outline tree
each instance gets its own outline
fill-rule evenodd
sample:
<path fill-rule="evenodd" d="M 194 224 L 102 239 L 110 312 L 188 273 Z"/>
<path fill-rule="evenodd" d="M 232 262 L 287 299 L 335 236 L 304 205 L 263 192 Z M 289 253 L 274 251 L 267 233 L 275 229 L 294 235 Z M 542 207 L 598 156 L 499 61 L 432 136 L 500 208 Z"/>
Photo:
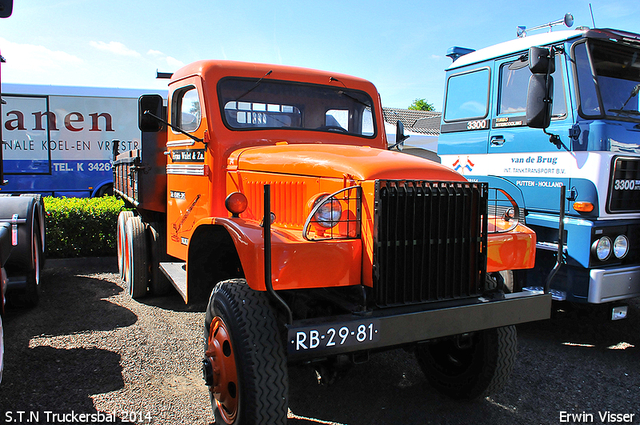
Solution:
<path fill-rule="evenodd" d="M 431 111 L 435 110 L 433 103 L 428 103 L 424 98 L 420 99 L 415 99 L 413 103 L 407 108 L 410 110 Z"/>

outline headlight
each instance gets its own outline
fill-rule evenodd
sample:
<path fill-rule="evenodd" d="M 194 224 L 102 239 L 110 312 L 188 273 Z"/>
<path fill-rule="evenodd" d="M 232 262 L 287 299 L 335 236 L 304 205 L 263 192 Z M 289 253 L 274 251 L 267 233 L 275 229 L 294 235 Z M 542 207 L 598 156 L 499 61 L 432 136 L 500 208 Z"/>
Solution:
<path fill-rule="evenodd" d="M 340 202 L 334 198 L 330 200 L 326 200 L 326 198 L 322 198 L 317 202 L 323 202 L 323 203 L 316 212 L 314 216 L 314 219 L 318 225 L 327 228 L 331 228 L 338 224 L 342 214 L 342 208 Z"/>
<path fill-rule="evenodd" d="M 615 240 L 613 246 L 613 252 L 616 258 L 621 259 L 627 255 L 628 251 L 628 238 L 623 235 L 619 235 Z"/>
<path fill-rule="evenodd" d="M 599 260 L 604 261 L 610 257 L 612 249 L 612 243 L 610 237 L 604 236 L 593 243 L 592 247 L 592 251 L 596 256 Z"/>

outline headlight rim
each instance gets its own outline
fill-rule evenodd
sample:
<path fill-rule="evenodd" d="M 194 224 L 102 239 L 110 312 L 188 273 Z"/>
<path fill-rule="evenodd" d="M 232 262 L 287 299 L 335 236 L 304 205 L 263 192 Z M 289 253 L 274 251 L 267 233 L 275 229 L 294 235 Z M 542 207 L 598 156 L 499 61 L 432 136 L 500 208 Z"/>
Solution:
<path fill-rule="evenodd" d="M 624 259 L 627 255 L 629 251 L 629 240 L 627 236 L 623 234 L 619 234 L 615 239 L 612 244 L 612 251 L 614 256 L 619 260 L 620 260 Z M 624 240 L 625 242 L 625 247 L 624 252 L 622 255 L 618 255 L 616 251 L 616 246 L 618 242 L 618 240 Z"/>
<path fill-rule="evenodd" d="M 610 237 L 606 236 L 603 236 L 594 241 L 592 247 L 592 251 L 595 257 L 600 261 L 604 262 L 610 259 L 613 251 L 613 243 Z M 601 243 L 606 243 L 604 242 L 608 243 L 607 255 L 602 258 L 599 254 L 599 248 L 601 247 Z"/>

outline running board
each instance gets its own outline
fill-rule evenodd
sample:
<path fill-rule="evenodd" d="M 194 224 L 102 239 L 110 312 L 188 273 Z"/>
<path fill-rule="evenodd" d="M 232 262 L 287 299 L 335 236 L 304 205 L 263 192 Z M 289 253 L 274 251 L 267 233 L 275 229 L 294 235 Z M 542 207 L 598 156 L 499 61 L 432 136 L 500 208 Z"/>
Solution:
<path fill-rule="evenodd" d="M 160 270 L 165 274 L 170 281 L 180 294 L 185 302 L 187 301 L 187 283 L 186 262 L 160 262 L 159 265 Z"/>

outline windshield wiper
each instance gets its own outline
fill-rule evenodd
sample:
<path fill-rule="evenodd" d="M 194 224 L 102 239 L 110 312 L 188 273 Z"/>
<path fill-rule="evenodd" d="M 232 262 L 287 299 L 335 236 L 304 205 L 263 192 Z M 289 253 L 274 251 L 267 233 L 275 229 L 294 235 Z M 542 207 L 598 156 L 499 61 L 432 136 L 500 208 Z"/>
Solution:
<path fill-rule="evenodd" d="M 256 88 L 258 87 L 264 78 L 270 75 L 273 71 L 274 70 L 269 70 L 266 74 L 256 81 L 256 83 L 249 89 L 241 95 L 236 98 L 235 101 L 238 101 L 250 93 Z"/>
<path fill-rule="evenodd" d="M 630 94 L 628 98 L 624 103 L 620 109 L 624 109 L 628 102 L 640 92 L 640 83 L 636 85 L 635 85 Z"/>
<path fill-rule="evenodd" d="M 608 112 L 612 112 L 617 113 L 623 115 L 627 115 L 640 116 L 640 112 L 638 111 L 633 110 L 615 109 L 609 109 Z"/>

